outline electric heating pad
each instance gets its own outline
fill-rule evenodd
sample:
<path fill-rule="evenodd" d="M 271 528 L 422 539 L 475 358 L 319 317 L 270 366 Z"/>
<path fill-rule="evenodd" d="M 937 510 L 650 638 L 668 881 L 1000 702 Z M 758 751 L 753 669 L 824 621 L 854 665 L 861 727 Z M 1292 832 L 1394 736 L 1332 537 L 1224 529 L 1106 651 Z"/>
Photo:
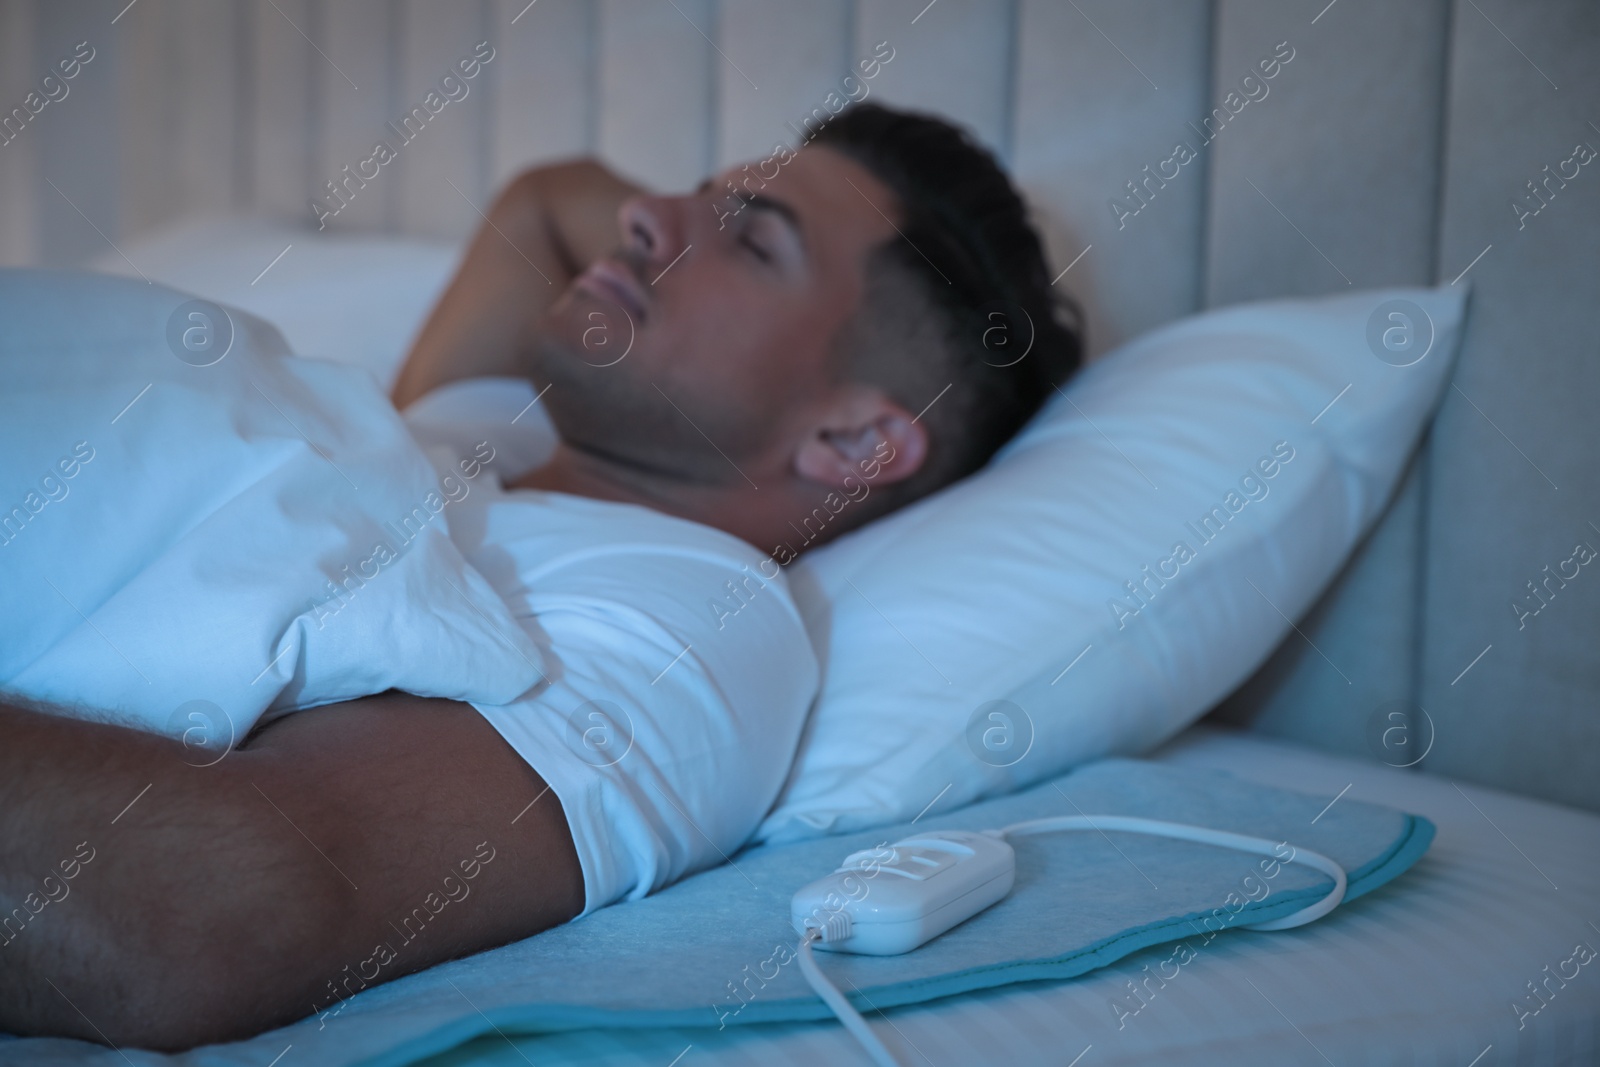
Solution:
<path fill-rule="evenodd" d="M 885 850 L 907 842 L 938 864 L 940 841 L 969 845 L 985 831 L 1038 819 L 1090 817 L 1102 829 L 1017 836 L 1004 846 L 1014 849 L 1014 883 L 1001 899 L 913 950 L 894 955 L 817 953 L 829 979 L 859 1007 L 887 1008 L 1022 981 L 1070 978 L 1113 963 L 1146 946 L 1183 941 L 1199 952 L 1215 937 L 1257 936 L 1295 938 L 1302 932 L 1236 933 L 1292 916 L 1329 898 L 1335 879 L 1294 859 L 1312 850 L 1348 873 L 1342 904 L 1319 922 L 1338 922 L 1360 897 L 1399 876 L 1426 853 L 1435 831 L 1428 819 L 1346 796 L 1312 796 L 1248 782 L 1225 772 L 1109 758 L 1020 793 L 896 826 L 778 846 L 758 846 L 642 900 L 617 905 L 528 939 L 368 989 L 296 1023 L 245 1042 L 172 1056 L 174 1065 L 268 1065 L 289 1044 L 321 1064 L 406 1065 L 497 1029 L 507 1034 L 600 1027 L 727 1026 L 834 1017 L 803 976 L 792 906 L 796 892 L 835 871 L 852 852 L 881 858 L 874 875 L 869 864 L 843 896 L 887 899 L 889 880 Z M 1110 815 L 1181 823 L 1282 843 L 1274 856 L 1120 830 L 1100 821 Z M 123 1063 L 117 1052 L 84 1044 L 53 1063 Z M 0 1042 L 0 1063 L 28 1062 L 35 1041 Z"/>

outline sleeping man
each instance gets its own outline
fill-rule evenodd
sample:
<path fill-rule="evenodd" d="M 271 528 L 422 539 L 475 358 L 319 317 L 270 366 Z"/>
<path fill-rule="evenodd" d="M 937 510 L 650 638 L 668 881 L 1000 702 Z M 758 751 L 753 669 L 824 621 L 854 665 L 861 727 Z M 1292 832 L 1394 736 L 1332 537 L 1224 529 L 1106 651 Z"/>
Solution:
<path fill-rule="evenodd" d="M 588 161 L 530 170 L 502 192 L 412 349 L 392 394 L 399 408 L 455 380 L 496 376 L 531 380 L 561 439 L 550 461 L 452 507 L 449 536 L 504 599 L 547 660 L 547 678 L 513 703 L 494 707 L 388 692 L 274 719 L 211 767 L 188 766 L 176 740 L 0 698 L 0 1030 L 169 1049 L 238 1038 L 314 1013 L 331 1016 L 359 990 L 453 957 L 507 943 L 720 862 L 744 842 L 782 787 L 820 669 L 781 570 L 798 553 L 976 471 L 1078 364 L 1073 316 L 1059 315 L 1041 245 L 1014 190 L 993 159 L 944 122 L 864 105 L 833 118 L 804 148 L 717 175 L 688 196 L 651 196 Z M 994 331 L 1026 318 L 1035 338 L 1022 359 L 995 345 Z"/>

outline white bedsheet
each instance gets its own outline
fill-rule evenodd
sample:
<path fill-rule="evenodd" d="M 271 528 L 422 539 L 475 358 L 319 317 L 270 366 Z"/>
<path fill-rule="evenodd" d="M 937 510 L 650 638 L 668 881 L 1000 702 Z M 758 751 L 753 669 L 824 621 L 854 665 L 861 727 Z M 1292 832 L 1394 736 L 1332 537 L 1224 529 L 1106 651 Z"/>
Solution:
<path fill-rule="evenodd" d="M 1439 831 L 1430 853 L 1401 878 L 1308 927 L 1281 933 L 1234 932 L 1207 945 L 1118 1030 L 1112 1000 L 1129 995 L 1126 985 L 1173 954 L 1169 947 L 1152 948 L 1075 981 L 1029 984 L 896 1010 L 872 1019 L 911 1064 L 1186 1065 L 1415 1065 L 1594 1064 L 1600 1061 L 1600 958 L 1582 967 L 1537 1013 L 1519 1017 L 1512 1004 L 1535 1005 L 1527 986 L 1561 967 L 1579 942 L 1600 950 L 1600 816 L 1248 735 L 1201 726 L 1182 734 L 1155 757 L 1172 763 L 1226 769 L 1246 778 L 1301 791 L 1383 803 L 1425 815 Z M 693 1067 L 755 1063 L 775 1067 L 867 1062 L 850 1037 L 837 1024 L 811 1023 L 699 1030 L 592 1031 L 510 1040 L 487 1036 L 429 1063 L 446 1064 L 608 1064 Z"/>

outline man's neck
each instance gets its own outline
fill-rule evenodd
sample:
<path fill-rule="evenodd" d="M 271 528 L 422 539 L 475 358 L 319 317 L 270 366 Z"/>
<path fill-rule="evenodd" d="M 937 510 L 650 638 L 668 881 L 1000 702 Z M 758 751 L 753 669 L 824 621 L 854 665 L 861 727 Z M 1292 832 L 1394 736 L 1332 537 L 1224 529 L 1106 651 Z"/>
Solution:
<path fill-rule="evenodd" d="M 787 545 L 795 556 L 859 524 L 859 515 L 851 515 L 843 522 L 819 527 L 813 515 L 831 515 L 843 506 L 824 507 L 824 497 L 839 498 L 825 489 L 784 480 L 773 472 L 755 472 L 764 486 L 757 490 L 745 482 L 723 485 L 685 480 L 613 461 L 561 443 L 544 466 L 530 472 L 509 487 L 513 490 L 541 490 L 645 507 L 721 530 L 767 553 L 776 545 Z"/>
<path fill-rule="evenodd" d="M 544 490 L 617 502 L 640 504 L 662 510 L 667 510 L 658 499 L 660 492 L 651 484 L 654 480 L 648 474 L 630 470 L 559 443 L 550 459 L 544 464 L 530 471 L 508 488 Z"/>
<path fill-rule="evenodd" d="M 759 548 L 770 538 L 764 530 L 759 507 L 752 506 L 755 490 L 741 482 L 738 488 L 683 480 L 623 464 L 560 443 L 549 461 L 518 480 L 510 488 L 549 491 L 647 507 L 667 514 L 718 528 Z"/>

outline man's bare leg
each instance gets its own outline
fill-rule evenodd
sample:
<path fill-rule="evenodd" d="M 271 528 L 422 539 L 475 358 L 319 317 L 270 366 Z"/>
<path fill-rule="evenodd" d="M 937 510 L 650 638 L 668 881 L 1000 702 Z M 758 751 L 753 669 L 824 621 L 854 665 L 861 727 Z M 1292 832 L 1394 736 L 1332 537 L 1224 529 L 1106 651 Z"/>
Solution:
<path fill-rule="evenodd" d="M 558 798 L 477 712 L 465 704 L 392 693 L 298 713 L 277 721 L 211 767 L 190 766 L 195 753 L 169 738 L 0 705 L 0 1030 L 69 1036 L 170 1050 L 243 1037 L 331 1007 L 351 993 L 443 960 L 529 935 L 577 915 L 585 901 L 581 872 Z"/>

